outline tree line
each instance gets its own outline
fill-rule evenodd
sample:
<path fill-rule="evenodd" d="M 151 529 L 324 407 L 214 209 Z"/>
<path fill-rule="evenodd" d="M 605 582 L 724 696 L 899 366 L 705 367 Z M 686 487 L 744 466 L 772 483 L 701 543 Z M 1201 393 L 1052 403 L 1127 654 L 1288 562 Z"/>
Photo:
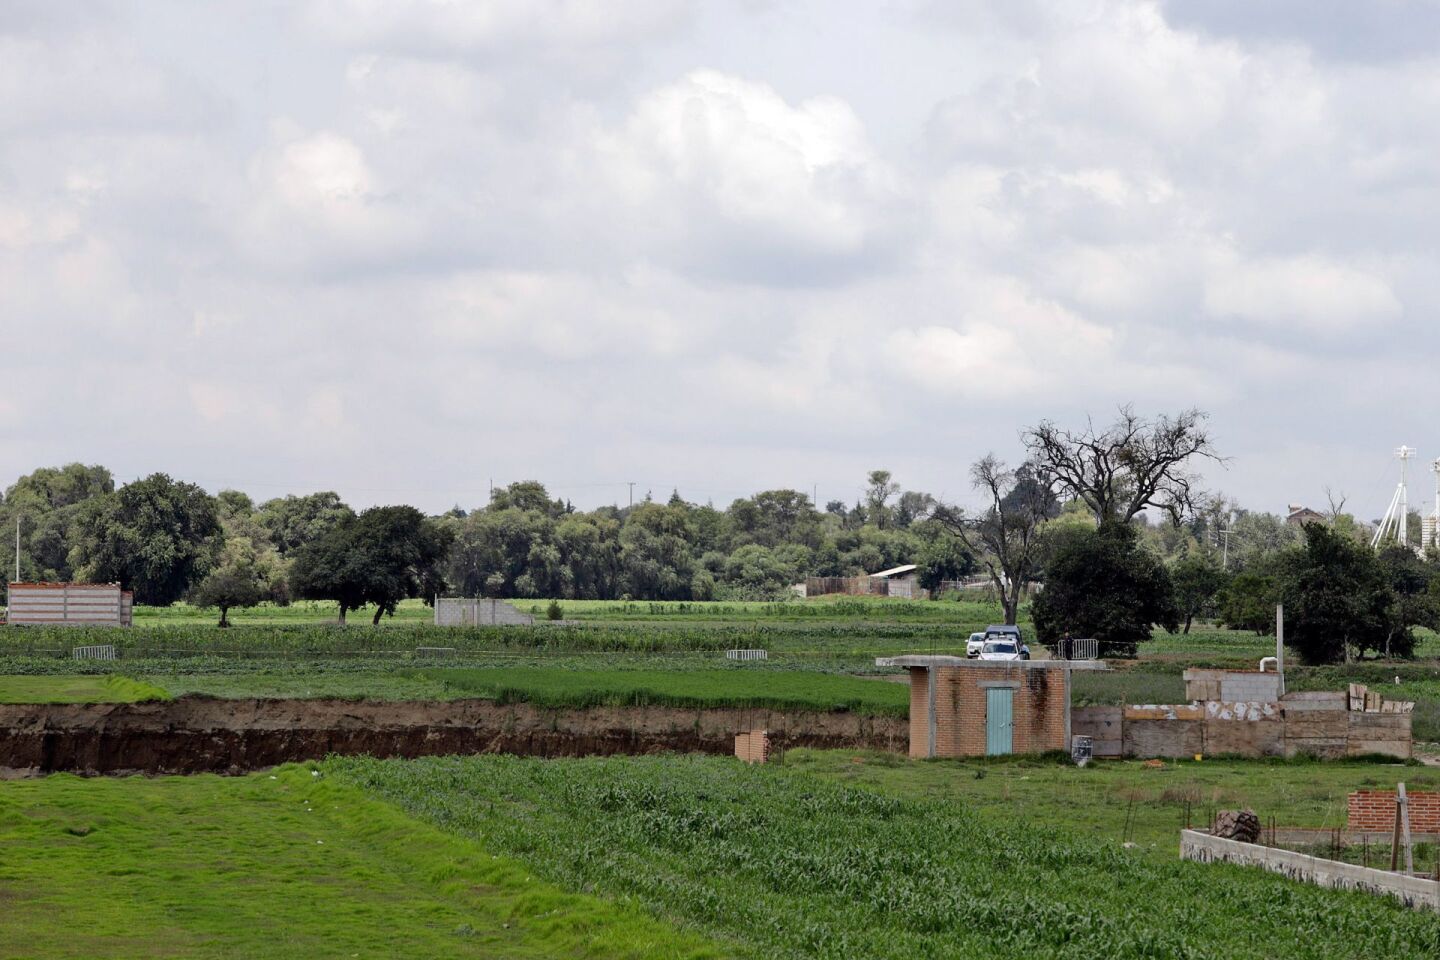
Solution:
<path fill-rule="evenodd" d="M 105 467 L 72 464 L 27 473 L 8 488 L 0 505 L 0 523 L 21 533 L 21 580 L 117 582 L 134 591 L 137 603 L 163 606 L 182 600 L 227 611 L 266 601 L 286 605 L 293 598 L 335 600 L 344 615 L 363 606 L 374 606 L 376 621 L 403 599 L 452 592 L 465 596 L 683 600 L 784 598 L 806 576 L 850 576 L 914 561 L 928 585 L 965 576 L 977 568 L 974 557 L 931 517 L 936 500 L 926 493 L 901 490 L 886 470 L 873 471 L 856 503 L 830 502 L 822 512 L 798 490 L 771 490 L 735 500 L 726 509 L 686 501 L 677 492 L 661 503 L 648 496 L 633 506 L 580 511 L 531 480 L 497 488 L 483 507 L 429 516 L 410 506 L 383 506 L 356 512 L 333 491 L 255 501 L 241 491 L 224 490 L 212 496 L 197 485 L 157 474 L 119 486 Z"/>
<path fill-rule="evenodd" d="M 1131 650 L 1158 628 L 1188 631 L 1197 618 L 1258 631 L 1272 630 L 1276 602 L 1291 610 L 1286 637 L 1315 662 L 1377 654 L 1409 655 L 1417 626 L 1440 627 L 1440 559 L 1401 548 L 1368 549 L 1369 526 L 1333 503 L 1323 522 L 1300 528 L 1275 513 L 1245 510 L 1226 496 L 1201 490 L 1194 471 L 1200 461 L 1220 461 L 1201 411 L 1146 418 L 1123 406 L 1112 423 L 1069 429 L 1045 421 L 1020 433 L 1024 459 L 1013 468 L 992 454 L 979 458 L 968 471 L 975 498 L 966 506 L 941 502 L 925 492 L 903 490 L 887 470 L 872 470 L 854 504 L 831 500 L 822 509 L 800 490 L 765 490 L 722 507 L 686 501 L 677 491 L 665 499 L 580 512 L 533 480 L 497 488 L 480 508 L 430 516 L 403 504 L 354 511 L 333 491 L 255 501 L 238 490 L 210 493 L 160 473 L 117 487 L 108 469 L 78 464 L 35 470 L 8 487 L 0 504 L 0 522 L 21 532 L 21 579 L 121 582 L 142 604 L 167 605 L 182 599 L 220 610 L 223 624 L 231 608 L 302 598 L 337 601 L 341 615 L 372 605 L 376 622 L 404 598 L 451 594 L 504 598 L 693 600 L 785 598 L 806 576 L 854 576 L 915 562 L 922 588 L 979 574 L 988 579 L 1008 623 L 1016 622 L 1023 599 L 1039 584 L 1031 612 L 1041 642 L 1088 635 Z"/>

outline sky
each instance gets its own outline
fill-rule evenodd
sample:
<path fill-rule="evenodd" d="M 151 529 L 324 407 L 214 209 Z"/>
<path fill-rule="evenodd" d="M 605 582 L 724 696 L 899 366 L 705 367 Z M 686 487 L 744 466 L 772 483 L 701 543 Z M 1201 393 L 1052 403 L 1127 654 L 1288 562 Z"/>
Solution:
<path fill-rule="evenodd" d="M 1205 2 L 512 0 L 0 3 L 0 486 L 41 465 L 105 463 L 122 482 L 155 472 L 259 498 L 334 488 L 355 506 L 409 502 L 431 511 L 483 505 L 490 485 L 537 478 L 581 508 L 671 493 L 721 506 L 758 490 L 790 487 L 853 503 L 870 469 L 889 468 L 901 485 L 972 503 L 967 466 L 986 452 L 1018 463 L 1024 426 L 1108 421 L 1121 403 L 1149 415 L 1202 408 L 1226 465 L 1205 468 L 1205 484 L 1256 510 L 1325 505 L 1328 489 L 1366 520 L 1381 515 L 1396 481 L 1395 446 L 1415 446 L 1410 503 L 1429 502 L 1440 439 L 1435 318 L 1440 315 L 1440 1 L 1212 0 Z"/>

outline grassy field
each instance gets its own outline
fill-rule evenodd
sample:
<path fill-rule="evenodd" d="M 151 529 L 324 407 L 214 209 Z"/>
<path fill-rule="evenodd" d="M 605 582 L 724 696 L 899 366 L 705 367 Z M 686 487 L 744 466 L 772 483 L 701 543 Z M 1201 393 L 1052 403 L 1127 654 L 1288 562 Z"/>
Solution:
<path fill-rule="evenodd" d="M 653 705 L 692 708 L 724 707 L 811 711 L 839 710 L 873 716 L 907 716 L 909 687 L 837 674 L 795 670 L 757 670 L 744 667 L 680 670 L 610 669 L 581 666 L 522 666 L 379 670 L 358 672 L 267 671 L 145 675 L 142 680 L 116 676 L 0 676 L 0 703 L 123 702 L 197 694 L 228 698 L 335 697 L 344 699 L 431 700 L 471 698 L 554 707 L 630 706 Z"/>
<path fill-rule="evenodd" d="M 0 675 L 0 703 L 126 703 L 170 698 L 166 690 L 150 683 L 120 675 L 96 676 L 50 675 Z"/>
<path fill-rule="evenodd" d="M 1215 810 L 1253 808 L 1265 823 L 1273 816 L 1278 826 L 1330 829 L 1346 825 L 1346 796 L 1357 789 L 1392 789 L 1401 780 L 1412 790 L 1440 790 L 1440 769 L 1409 764 L 1347 761 L 1205 759 L 1201 761 L 1166 761 L 1157 767 L 1138 760 L 1096 762 L 1083 769 L 1044 758 L 946 760 L 915 763 L 890 754 L 797 750 L 785 752 L 785 766 L 844 784 L 881 790 L 897 796 L 952 802 L 985 818 L 1016 816 L 1027 822 L 1059 825 L 1116 843 L 1135 842 L 1139 851 L 1164 861 L 1175 859 L 1179 831 L 1188 822 L 1203 830 Z"/>
<path fill-rule="evenodd" d="M 1053 824 L 1024 816 L 1017 807 L 971 805 L 940 793 L 960 771 L 929 764 L 904 765 L 937 778 L 930 785 L 845 785 L 830 767 L 854 763 L 849 755 L 828 755 L 807 761 L 821 776 L 795 766 L 744 768 L 721 758 L 660 757 L 541 761 L 505 757 L 433 758 L 407 762 L 335 757 L 323 769 L 440 827 L 523 860 L 552 883 L 646 906 L 659 916 L 711 936 L 741 942 L 749 956 L 771 958 L 1055 957 L 1158 958 L 1313 958 L 1435 955 L 1440 948 L 1440 917 L 1368 895 L 1323 890 L 1246 868 L 1177 862 L 1173 852 L 1178 824 L 1168 826 L 1170 856 L 1147 855 L 1084 828 L 1084 817 L 1061 809 Z"/>
<path fill-rule="evenodd" d="M 308 768 L 290 767 L 244 778 L 80 779 L 68 776 L 0 783 L 0 957 L 51 958 L 435 958 L 703 958 L 728 956 L 730 951 L 649 917 L 636 907 L 562 890 L 538 879 L 532 869 L 472 840 L 442 832 Z"/>

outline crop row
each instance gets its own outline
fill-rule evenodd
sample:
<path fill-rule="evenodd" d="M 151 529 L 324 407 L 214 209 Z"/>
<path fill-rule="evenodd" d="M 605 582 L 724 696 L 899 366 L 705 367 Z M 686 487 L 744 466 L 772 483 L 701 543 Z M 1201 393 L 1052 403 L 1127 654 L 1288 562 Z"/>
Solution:
<path fill-rule="evenodd" d="M 721 624 L 653 623 L 595 623 L 526 627 L 439 627 L 428 624 L 402 624 L 381 628 L 311 624 L 246 625 L 224 629 L 195 625 L 171 625 L 129 628 L 86 628 L 33 627 L 0 629 L 0 656 L 68 656 L 75 645 L 113 644 L 122 656 L 152 657 L 213 654 L 226 656 L 343 655 L 361 656 L 413 651 L 421 647 L 452 648 L 458 652 L 513 651 L 715 652 L 742 646 L 778 651 L 852 653 L 859 656 L 903 650 L 952 652 L 963 647 L 966 628 L 943 624 L 741 623 Z"/>
<path fill-rule="evenodd" d="M 326 770 L 453 832 L 480 839 L 498 853 L 517 856 L 560 885 L 634 902 L 716 937 L 739 942 L 750 956 L 774 958 L 1048 957 L 1121 958 L 1435 956 L 1440 947 L 1440 917 L 1406 910 L 1387 899 L 1328 891 L 1243 868 L 1143 860 L 1114 844 L 1016 819 L 984 820 L 951 802 L 901 799 L 834 784 L 780 767 L 740 768 L 732 761 L 698 757 L 555 761 L 483 757 L 390 761 L 339 757 L 326 762 Z"/>

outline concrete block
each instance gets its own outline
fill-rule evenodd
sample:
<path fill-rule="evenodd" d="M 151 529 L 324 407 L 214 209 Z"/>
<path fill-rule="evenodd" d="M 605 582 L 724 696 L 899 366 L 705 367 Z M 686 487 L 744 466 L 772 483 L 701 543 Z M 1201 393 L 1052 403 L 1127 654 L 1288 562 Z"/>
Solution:
<path fill-rule="evenodd" d="M 1204 708 L 1198 705 L 1155 705 L 1128 705 L 1124 707 L 1123 717 L 1125 721 L 1138 720 L 1199 720 L 1204 718 Z"/>
<path fill-rule="evenodd" d="M 1162 757 L 1175 758 L 1188 757 L 1204 752 L 1204 723 L 1198 720 L 1163 720 L 1131 719 L 1127 713 L 1123 733 L 1124 755 L 1132 757 Z"/>
<path fill-rule="evenodd" d="M 1347 749 L 1347 756 L 1360 756 L 1370 754 L 1377 754 L 1404 759 L 1408 759 L 1412 756 L 1413 744 L 1409 739 L 1403 740 L 1360 740 L 1352 737 L 1348 742 Z"/>
<path fill-rule="evenodd" d="M 1283 756 L 1285 752 L 1285 726 L 1278 718 L 1252 721 L 1207 720 L 1204 725 L 1204 753 L 1208 755 L 1233 754 L 1245 756 Z"/>
<path fill-rule="evenodd" d="M 1284 743 L 1285 757 L 1305 755 L 1326 759 L 1340 759 L 1347 756 L 1349 741 L 1347 737 L 1294 737 L 1286 736 Z"/>

